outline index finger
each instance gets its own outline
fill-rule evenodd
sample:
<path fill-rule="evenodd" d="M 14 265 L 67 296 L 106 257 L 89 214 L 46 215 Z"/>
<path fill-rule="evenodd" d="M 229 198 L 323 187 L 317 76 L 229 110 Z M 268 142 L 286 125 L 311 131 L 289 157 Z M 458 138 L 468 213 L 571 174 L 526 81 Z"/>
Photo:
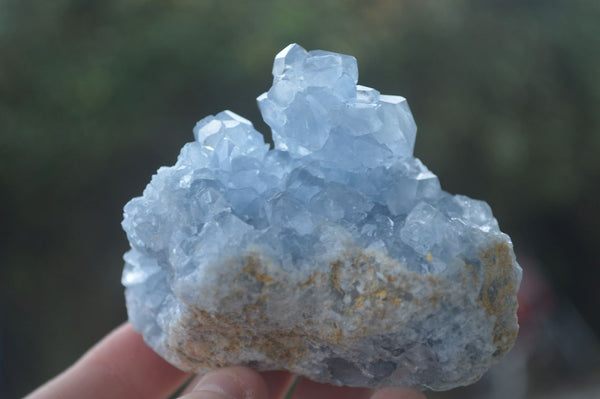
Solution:
<path fill-rule="evenodd" d="M 189 375 L 169 364 L 149 348 L 144 342 L 141 336 L 135 332 L 128 322 L 116 329 L 96 345 L 71 367 L 29 395 L 25 399 L 48 399 L 52 398 L 71 399 L 86 397 L 91 399 L 118 398 L 165 398 L 187 379 Z"/>

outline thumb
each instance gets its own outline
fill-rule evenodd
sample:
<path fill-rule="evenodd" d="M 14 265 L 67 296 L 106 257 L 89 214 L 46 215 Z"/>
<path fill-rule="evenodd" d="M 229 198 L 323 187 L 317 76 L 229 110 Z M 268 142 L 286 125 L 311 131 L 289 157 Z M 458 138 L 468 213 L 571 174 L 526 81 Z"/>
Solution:
<path fill-rule="evenodd" d="M 187 393 L 178 399 L 268 399 L 268 393 L 265 381 L 258 373 L 248 368 L 242 367 L 229 367 L 210 372 L 202 377 L 193 388 L 192 391 Z"/>

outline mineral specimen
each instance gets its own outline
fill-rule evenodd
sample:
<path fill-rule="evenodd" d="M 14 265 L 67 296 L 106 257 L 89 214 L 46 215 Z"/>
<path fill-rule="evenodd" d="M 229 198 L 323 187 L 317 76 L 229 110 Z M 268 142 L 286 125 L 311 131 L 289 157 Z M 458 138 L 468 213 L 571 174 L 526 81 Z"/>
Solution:
<path fill-rule="evenodd" d="M 442 191 L 437 177 L 412 155 L 417 127 L 404 97 L 383 95 L 371 88 L 357 85 L 357 65 L 354 57 L 323 51 L 307 51 L 293 43 L 277 55 L 273 66 L 274 83 L 268 92 L 258 97 L 259 107 L 273 134 L 275 148 L 271 151 L 249 121 L 229 111 L 204 118 L 193 129 L 195 140 L 183 147 L 175 166 L 160 168 L 141 196 L 126 204 L 123 225 L 132 248 L 126 253 L 123 278 L 130 321 L 159 354 L 183 370 L 201 372 L 227 365 L 246 365 L 259 370 L 285 369 L 317 381 L 346 385 L 377 387 L 399 385 L 439 391 L 474 382 L 509 350 L 517 336 L 516 293 L 522 276 L 509 237 L 500 231 L 487 203 Z"/>

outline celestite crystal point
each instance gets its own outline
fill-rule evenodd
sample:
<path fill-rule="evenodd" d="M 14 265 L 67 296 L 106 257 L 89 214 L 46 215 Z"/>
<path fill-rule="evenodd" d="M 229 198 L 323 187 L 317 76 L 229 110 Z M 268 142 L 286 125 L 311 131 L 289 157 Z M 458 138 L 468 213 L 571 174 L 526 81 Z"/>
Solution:
<path fill-rule="evenodd" d="M 275 56 L 273 86 L 257 100 L 264 119 L 271 127 L 276 148 L 271 151 L 250 122 L 228 110 L 201 120 L 194 129 L 194 141 L 184 145 L 175 166 L 160 168 L 141 196 L 126 204 L 123 225 L 132 248 L 125 255 L 123 278 L 130 321 L 154 350 L 180 369 L 202 373 L 219 366 L 246 365 L 259 370 L 285 369 L 317 381 L 354 386 L 408 386 L 424 389 L 443 390 L 472 383 L 511 348 L 518 332 L 516 294 L 522 277 L 508 236 L 500 231 L 487 203 L 442 191 L 437 177 L 412 155 L 417 127 L 404 97 L 381 95 L 377 90 L 357 85 L 358 71 L 354 57 L 323 51 L 307 51 L 294 43 Z"/>

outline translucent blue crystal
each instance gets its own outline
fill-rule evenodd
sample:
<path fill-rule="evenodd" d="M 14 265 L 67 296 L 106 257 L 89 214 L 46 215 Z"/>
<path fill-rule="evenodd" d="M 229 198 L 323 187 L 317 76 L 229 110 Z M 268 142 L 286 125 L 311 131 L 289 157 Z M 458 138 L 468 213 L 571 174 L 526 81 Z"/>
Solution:
<path fill-rule="evenodd" d="M 417 127 L 404 97 L 379 94 L 378 90 L 358 85 L 358 69 L 354 57 L 319 50 L 309 52 L 292 43 L 275 57 L 272 87 L 256 99 L 264 119 L 271 128 L 275 147 L 272 151 L 250 122 L 229 110 L 200 120 L 193 130 L 195 141 L 184 145 L 174 166 L 160 168 L 140 197 L 132 199 L 125 207 L 123 225 L 131 245 L 123 275 L 130 321 L 156 351 L 176 365 L 189 371 L 204 371 L 227 364 L 244 364 L 260 369 L 285 368 L 323 382 L 369 386 L 404 385 L 442 390 L 472 382 L 509 349 L 516 335 L 516 293 L 521 275 L 508 236 L 501 233 L 487 203 L 443 192 L 437 177 L 413 155 Z"/>

